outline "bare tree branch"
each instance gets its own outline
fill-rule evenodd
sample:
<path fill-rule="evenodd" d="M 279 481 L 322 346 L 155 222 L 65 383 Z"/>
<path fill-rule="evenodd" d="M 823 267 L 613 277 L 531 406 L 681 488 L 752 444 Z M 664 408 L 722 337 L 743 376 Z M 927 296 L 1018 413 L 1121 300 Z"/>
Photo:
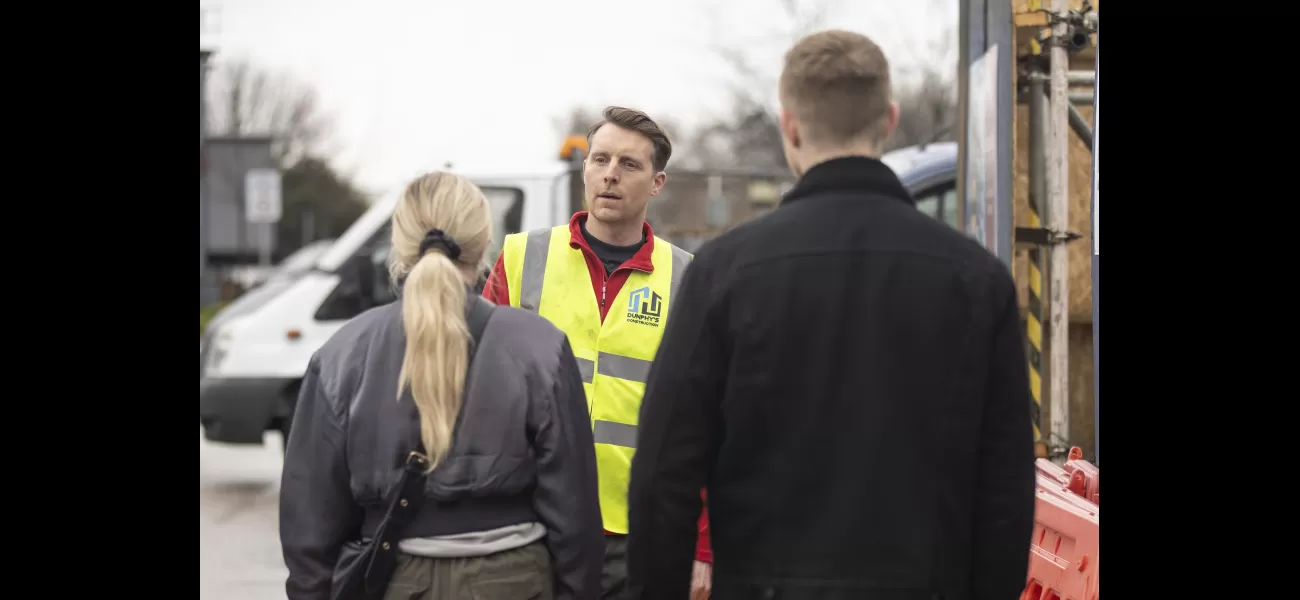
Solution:
<path fill-rule="evenodd" d="M 715 32 L 712 38 L 719 41 L 710 45 L 709 49 L 726 67 L 731 75 L 722 83 L 732 100 L 732 111 L 716 123 L 701 129 L 691 146 L 702 167 L 742 164 L 748 167 L 782 169 L 785 165 L 774 100 L 778 81 L 772 65 L 757 62 L 752 53 L 754 47 L 777 47 L 788 46 L 808 34 L 823 28 L 838 4 L 838 0 L 813 0 L 807 3 L 796 0 L 777 0 L 774 8 L 781 11 L 787 24 L 774 31 L 759 32 L 746 41 L 730 34 L 729 20 L 723 20 L 716 12 L 710 11 Z"/>
<path fill-rule="evenodd" d="M 307 156 L 328 158 L 334 153 L 330 147 L 333 124 L 321 109 L 316 91 L 311 87 L 285 74 L 274 73 L 257 67 L 245 60 L 238 59 L 219 64 L 210 81 L 210 114 L 209 130 L 218 135 L 245 136 L 269 136 L 273 138 L 273 151 L 278 162 L 286 169 Z"/>
<path fill-rule="evenodd" d="M 572 135 L 586 135 L 588 130 L 600 117 L 601 109 L 588 106 L 577 106 L 570 109 L 567 114 L 553 119 L 553 126 L 561 137 Z"/>
<path fill-rule="evenodd" d="M 781 168 L 785 164 L 774 101 L 780 69 L 755 62 L 750 44 L 727 35 L 723 20 L 715 20 L 717 34 L 710 48 L 731 74 L 723 83 L 732 98 L 733 110 L 715 124 L 702 128 L 693 145 L 699 157 L 717 166 L 742 165 L 753 168 Z M 887 149 L 952 138 L 956 117 L 955 54 L 955 31 L 951 25 L 936 28 L 936 34 L 897 45 L 898 51 L 890 59 L 895 72 L 895 96 L 901 107 L 899 127 L 887 142 Z M 777 0 L 777 7 L 784 15 L 787 25 L 781 33 L 770 36 L 764 45 L 789 46 L 802 37 L 826 28 L 838 5 L 835 0 Z M 901 19 L 897 5 L 889 5 L 888 21 Z M 940 0 L 928 0 L 933 13 L 943 14 Z"/>

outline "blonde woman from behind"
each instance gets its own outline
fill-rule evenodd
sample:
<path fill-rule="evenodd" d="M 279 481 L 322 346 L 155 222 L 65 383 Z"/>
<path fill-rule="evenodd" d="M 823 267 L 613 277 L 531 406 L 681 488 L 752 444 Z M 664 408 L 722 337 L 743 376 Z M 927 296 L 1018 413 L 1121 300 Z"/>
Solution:
<path fill-rule="evenodd" d="M 371 309 L 347 323 L 313 356 L 302 384 L 282 476 L 280 531 L 287 576 L 288 600 L 483 598 L 596 598 L 599 594 L 603 543 L 593 445 L 581 376 L 566 337 L 545 319 L 521 309 L 493 306 L 471 290 L 492 239 L 490 208 L 475 184 L 452 173 L 434 172 L 413 180 L 405 189 L 392 218 L 391 278 L 400 288 L 397 302 Z"/>

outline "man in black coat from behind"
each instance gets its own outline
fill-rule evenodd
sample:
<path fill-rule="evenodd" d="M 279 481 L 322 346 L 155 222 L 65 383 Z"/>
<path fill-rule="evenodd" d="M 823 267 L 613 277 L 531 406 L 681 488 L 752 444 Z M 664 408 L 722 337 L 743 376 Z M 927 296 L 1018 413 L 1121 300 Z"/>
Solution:
<path fill-rule="evenodd" d="M 715 562 L 712 598 L 819 598 L 1015 600 L 1025 586 L 1033 521 L 1035 476 L 1029 385 L 1016 290 L 1007 267 L 974 241 L 918 210 L 894 173 L 879 160 L 881 146 L 897 124 L 899 109 L 891 100 L 889 65 L 878 46 L 860 34 L 826 30 L 803 39 L 787 53 L 780 83 L 781 127 L 789 165 L 799 180 L 775 211 L 723 234 L 700 249 L 671 305 L 667 328 L 649 375 L 630 483 L 629 583 L 632 598 L 675 600 L 688 597 L 701 487 L 707 487 Z"/>

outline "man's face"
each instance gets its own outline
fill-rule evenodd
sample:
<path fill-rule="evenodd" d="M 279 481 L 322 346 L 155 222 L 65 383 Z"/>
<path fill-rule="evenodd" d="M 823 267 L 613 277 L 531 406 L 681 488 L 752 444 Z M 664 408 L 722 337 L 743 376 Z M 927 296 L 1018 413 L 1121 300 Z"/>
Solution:
<path fill-rule="evenodd" d="M 599 128 L 592 137 L 589 156 L 584 162 L 584 179 L 587 205 L 591 216 L 600 221 L 610 223 L 622 223 L 632 220 L 643 220 L 650 197 L 658 194 L 666 178 L 664 172 L 656 172 L 652 163 L 652 145 L 651 140 L 636 132 L 608 123 Z"/>

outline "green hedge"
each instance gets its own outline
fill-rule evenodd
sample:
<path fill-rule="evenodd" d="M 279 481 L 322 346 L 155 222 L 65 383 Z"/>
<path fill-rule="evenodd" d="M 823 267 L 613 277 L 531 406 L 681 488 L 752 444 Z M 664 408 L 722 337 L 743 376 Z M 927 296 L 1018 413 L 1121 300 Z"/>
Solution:
<path fill-rule="evenodd" d="M 200 308 L 200 336 L 202 336 L 205 330 L 207 325 L 214 316 L 229 303 L 227 302 L 217 302 Z"/>

